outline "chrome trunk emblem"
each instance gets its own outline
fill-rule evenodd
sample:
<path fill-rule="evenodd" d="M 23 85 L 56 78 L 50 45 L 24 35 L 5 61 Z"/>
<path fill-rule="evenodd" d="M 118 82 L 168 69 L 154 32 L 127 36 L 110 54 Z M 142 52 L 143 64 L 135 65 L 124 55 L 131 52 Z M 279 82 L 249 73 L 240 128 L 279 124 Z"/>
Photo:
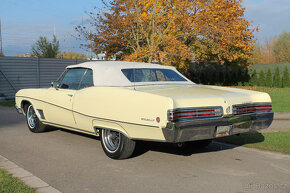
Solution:
<path fill-rule="evenodd" d="M 229 105 L 226 109 L 226 113 L 230 113 L 231 107 Z"/>

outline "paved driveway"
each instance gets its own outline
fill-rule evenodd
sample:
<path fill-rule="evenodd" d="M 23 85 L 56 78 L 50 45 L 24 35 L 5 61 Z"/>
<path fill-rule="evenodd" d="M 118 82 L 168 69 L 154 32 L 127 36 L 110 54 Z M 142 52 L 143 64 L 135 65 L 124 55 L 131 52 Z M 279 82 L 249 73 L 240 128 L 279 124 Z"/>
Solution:
<path fill-rule="evenodd" d="M 200 151 L 195 150 L 181 151 L 170 146 L 158 143 L 141 143 L 135 156 L 131 159 L 119 161 L 110 159 L 104 155 L 99 140 L 91 137 L 61 130 L 57 130 L 39 134 L 29 133 L 24 118 L 12 108 L 0 107 L 0 154 L 6 157 L 20 166 L 29 171 L 54 187 L 64 192 L 127 192 L 131 193 L 140 192 L 148 193 L 159 192 L 171 193 L 176 192 L 213 192 L 217 193 L 236 192 L 290 192 L 290 156 L 253 150 L 239 147 L 235 148 L 228 147 L 218 144 L 211 144 L 207 149 Z"/>

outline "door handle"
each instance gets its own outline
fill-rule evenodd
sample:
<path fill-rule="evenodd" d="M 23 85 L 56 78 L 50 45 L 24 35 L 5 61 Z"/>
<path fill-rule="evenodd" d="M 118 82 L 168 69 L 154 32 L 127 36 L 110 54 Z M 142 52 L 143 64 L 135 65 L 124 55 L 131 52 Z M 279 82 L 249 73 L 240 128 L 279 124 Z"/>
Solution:
<path fill-rule="evenodd" d="M 72 94 L 68 94 L 68 96 L 72 97 L 73 95 Z"/>

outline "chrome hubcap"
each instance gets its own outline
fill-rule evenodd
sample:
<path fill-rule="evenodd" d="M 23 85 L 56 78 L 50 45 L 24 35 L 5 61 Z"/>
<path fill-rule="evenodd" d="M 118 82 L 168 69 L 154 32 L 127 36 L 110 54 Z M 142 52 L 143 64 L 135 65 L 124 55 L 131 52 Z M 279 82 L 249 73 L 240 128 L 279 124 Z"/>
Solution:
<path fill-rule="evenodd" d="M 102 139 L 106 149 L 111 153 L 113 153 L 117 151 L 120 145 L 120 133 L 115 131 L 104 129 L 102 131 Z"/>
<path fill-rule="evenodd" d="M 27 116 L 28 124 L 31 129 L 34 129 L 36 125 L 37 117 L 33 108 L 32 105 L 30 105 L 27 111 Z"/>

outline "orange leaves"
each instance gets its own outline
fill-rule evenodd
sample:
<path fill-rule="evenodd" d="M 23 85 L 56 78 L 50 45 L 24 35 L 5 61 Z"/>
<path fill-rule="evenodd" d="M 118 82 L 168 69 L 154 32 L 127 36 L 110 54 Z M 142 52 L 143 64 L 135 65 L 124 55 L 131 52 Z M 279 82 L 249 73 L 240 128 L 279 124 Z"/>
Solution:
<path fill-rule="evenodd" d="M 214 58 L 215 57 L 219 59 L 221 63 L 224 61 L 229 61 L 229 62 L 241 59 L 245 59 L 249 58 L 251 49 L 252 51 L 254 41 L 253 36 L 253 32 L 257 29 L 250 29 L 250 24 L 243 16 L 244 8 L 242 8 L 239 1 L 215 0 L 210 3 L 203 6 L 203 10 L 197 13 L 197 18 L 195 22 L 199 27 L 199 34 L 202 34 L 203 39 L 207 42 L 208 46 L 208 52 L 212 53 Z M 202 53 L 199 57 L 206 57 Z M 220 52 L 216 53 L 217 48 Z"/>
<path fill-rule="evenodd" d="M 228 61 L 244 60 L 248 58 L 254 42 L 253 33 L 257 28 L 251 29 L 251 24 L 243 16 L 244 10 L 241 6 L 241 0 L 213 0 L 215 1 L 201 0 L 188 1 L 182 0 L 113 0 L 108 11 L 103 12 L 97 16 L 93 16 L 93 25 L 96 30 L 94 37 L 96 50 L 107 51 L 108 54 L 117 54 L 121 60 L 152 62 L 157 62 L 169 65 L 173 65 L 181 69 L 187 68 L 189 61 L 217 60 L 221 63 Z"/>

